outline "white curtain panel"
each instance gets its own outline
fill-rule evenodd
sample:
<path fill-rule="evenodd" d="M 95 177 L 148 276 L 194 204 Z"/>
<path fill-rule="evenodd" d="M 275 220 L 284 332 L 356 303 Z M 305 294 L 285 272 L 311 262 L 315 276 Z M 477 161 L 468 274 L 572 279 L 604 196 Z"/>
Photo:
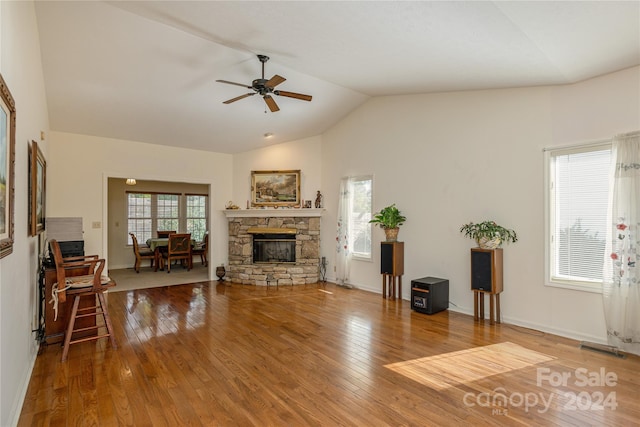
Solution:
<path fill-rule="evenodd" d="M 336 251 L 336 284 L 343 286 L 348 286 L 350 268 L 351 254 L 349 248 L 350 244 L 349 237 L 349 227 L 351 207 L 350 204 L 350 178 L 342 178 L 340 185 L 340 189 L 338 205 L 337 224 Z"/>
<path fill-rule="evenodd" d="M 609 218 L 610 218 L 603 274 L 603 299 L 609 345 L 615 346 L 624 351 L 640 355 L 640 210 L 640 131 L 628 134 L 619 135 L 614 138 L 612 146 L 612 166 L 610 186 Z"/>

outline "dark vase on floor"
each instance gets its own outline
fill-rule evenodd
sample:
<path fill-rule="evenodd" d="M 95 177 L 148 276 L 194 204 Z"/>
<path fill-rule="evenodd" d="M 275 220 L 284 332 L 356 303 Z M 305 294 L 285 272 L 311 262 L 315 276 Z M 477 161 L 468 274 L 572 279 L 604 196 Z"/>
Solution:
<path fill-rule="evenodd" d="M 225 269 L 223 265 L 216 267 L 216 275 L 219 279 L 217 280 L 222 281 L 226 273 Z"/>

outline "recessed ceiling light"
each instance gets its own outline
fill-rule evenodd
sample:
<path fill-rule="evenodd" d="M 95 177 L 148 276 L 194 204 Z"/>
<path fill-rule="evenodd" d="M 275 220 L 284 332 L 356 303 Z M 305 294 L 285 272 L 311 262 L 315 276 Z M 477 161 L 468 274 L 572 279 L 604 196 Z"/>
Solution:
<path fill-rule="evenodd" d="M 274 136 L 274 134 L 270 132 L 264 133 L 264 138 L 270 138 Z"/>

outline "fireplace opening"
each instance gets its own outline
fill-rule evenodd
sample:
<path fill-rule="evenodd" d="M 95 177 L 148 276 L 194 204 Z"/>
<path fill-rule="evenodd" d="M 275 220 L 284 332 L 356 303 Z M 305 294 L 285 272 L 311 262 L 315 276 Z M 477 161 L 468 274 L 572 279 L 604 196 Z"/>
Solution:
<path fill-rule="evenodd" d="M 282 234 L 276 233 L 272 234 L 253 234 L 253 263 L 296 263 L 296 258 L 295 254 L 296 246 L 296 238 L 295 234 Z"/>

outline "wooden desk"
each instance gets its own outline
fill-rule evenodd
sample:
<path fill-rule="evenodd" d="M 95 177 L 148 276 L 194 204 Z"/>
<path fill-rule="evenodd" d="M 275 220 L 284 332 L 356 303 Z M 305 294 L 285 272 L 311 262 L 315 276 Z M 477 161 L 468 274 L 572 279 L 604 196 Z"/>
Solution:
<path fill-rule="evenodd" d="M 73 299 L 69 298 L 63 303 L 58 303 L 58 315 L 57 320 L 54 320 L 55 315 L 53 306 L 50 302 L 52 298 L 52 290 L 53 284 L 57 281 L 56 268 L 45 268 L 45 326 L 44 341 L 48 344 L 60 342 L 64 341 L 64 334 L 66 330 L 73 306 Z M 92 327 L 96 325 L 96 320 L 95 316 L 90 316 L 76 320 L 76 328 Z M 68 276 L 76 276 L 88 274 L 88 268 L 84 267 L 68 268 L 65 274 Z M 95 302 L 88 298 L 82 298 L 78 308 L 86 308 L 96 306 Z M 94 335 L 96 330 L 80 333 L 74 333 L 77 337 Z"/>

